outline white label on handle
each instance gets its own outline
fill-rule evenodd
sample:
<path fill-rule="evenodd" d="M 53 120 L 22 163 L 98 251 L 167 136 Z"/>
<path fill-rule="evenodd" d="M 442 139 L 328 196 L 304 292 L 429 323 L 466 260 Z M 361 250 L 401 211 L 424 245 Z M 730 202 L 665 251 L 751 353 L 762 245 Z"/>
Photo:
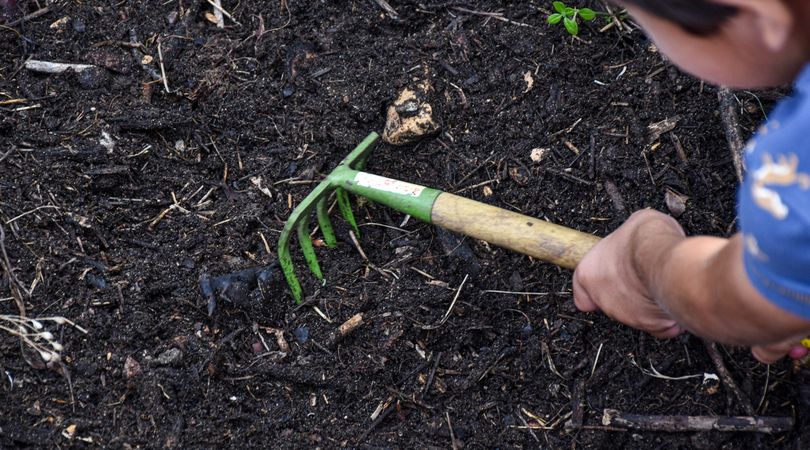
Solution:
<path fill-rule="evenodd" d="M 418 197 L 425 188 L 422 186 L 363 172 L 360 172 L 355 175 L 354 180 L 359 186 L 407 196 Z"/>

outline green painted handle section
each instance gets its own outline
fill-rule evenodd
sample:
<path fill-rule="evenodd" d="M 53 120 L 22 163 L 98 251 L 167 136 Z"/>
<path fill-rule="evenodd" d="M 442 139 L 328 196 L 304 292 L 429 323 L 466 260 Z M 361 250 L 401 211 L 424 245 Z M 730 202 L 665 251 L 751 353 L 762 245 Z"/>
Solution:
<path fill-rule="evenodd" d="M 329 176 L 337 185 L 345 190 L 400 211 L 425 222 L 431 223 L 431 214 L 434 202 L 442 191 L 422 186 L 343 167 Z"/>

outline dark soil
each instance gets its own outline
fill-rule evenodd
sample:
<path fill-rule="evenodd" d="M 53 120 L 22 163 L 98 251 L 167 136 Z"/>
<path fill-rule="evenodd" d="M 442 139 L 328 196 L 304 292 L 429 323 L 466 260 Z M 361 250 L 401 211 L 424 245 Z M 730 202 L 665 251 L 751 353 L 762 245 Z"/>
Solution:
<path fill-rule="evenodd" d="M 370 132 L 383 129 L 385 109 L 403 87 L 428 78 L 441 132 L 410 147 L 378 146 L 367 170 L 431 186 L 603 236 L 639 207 L 666 211 L 667 189 L 690 197 L 680 221 L 689 233 L 727 236 L 735 231 L 735 175 L 717 111 L 717 92 L 666 63 L 639 31 L 600 30 L 605 20 L 583 26 L 581 40 L 545 23 L 549 2 L 395 2 L 396 20 L 373 1 L 320 1 L 222 2 L 233 18 L 222 31 L 207 19 L 213 7 L 201 0 L 175 2 L 54 2 L 45 15 L 0 30 L 0 221 L 6 232 L 4 247 L 16 277 L 31 294 L 23 299 L 29 316 L 61 315 L 89 330 L 87 336 L 70 327 L 55 328 L 70 378 L 26 364 L 16 339 L 0 333 L 0 447 L 7 448 L 77 447 L 140 448 L 274 447 L 531 448 L 806 448 L 808 411 L 799 392 L 806 374 L 785 362 L 769 367 L 758 364 L 744 348 L 721 351 L 734 378 L 760 415 L 796 417 L 796 430 L 778 435 L 631 432 L 599 428 L 604 407 L 639 414 L 738 415 L 745 409 L 724 385 L 714 394 L 700 377 L 677 381 L 649 377 L 639 367 L 677 376 L 716 372 L 701 341 L 688 335 L 664 343 L 595 315 L 578 314 L 571 301 L 571 272 L 468 239 L 463 240 L 385 208 L 357 199 L 365 262 L 349 239 L 347 226 L 336 218 L 338 249 L 316 248 L 328 282 L 321 288 L 308 273 L 296 247 L 296 263 L 309 299 L 298 308 L 275 271 L 257 290 L 248 282 L 227 290 L 210 318 L 199 280 L 273 264 L 278 234 L 291 210 L 335 164 Z M 778 94 L 738 93 L 742 125 L 748 135 Z M 44 75 L 22 68 L 27 59 L 101 65 L 95 73 Z M 340 343 L 329 347 L 329 336 L 339 324 L 360 312 L 366 322 Z M 0 282 L 0 312 L 17 314 L 6 272 Z M 648 125 L 678 118 L 674 129 L 652 136 Z M 283 354 L 270 328 L 282 330 L 290 352 Z M 39 9 L 35 2 L 20 1 L 20 16 Z M 468 275 L 450 317 L 438 325 Z M 534 148 L 550 149 L 539 163 L 529 157 Z M 162 58 L 170 94 L 159 79 Z M 541 294 L 500 294 L 491 289 Z M 570 418 L 584 426 L 566 430 Z"/>

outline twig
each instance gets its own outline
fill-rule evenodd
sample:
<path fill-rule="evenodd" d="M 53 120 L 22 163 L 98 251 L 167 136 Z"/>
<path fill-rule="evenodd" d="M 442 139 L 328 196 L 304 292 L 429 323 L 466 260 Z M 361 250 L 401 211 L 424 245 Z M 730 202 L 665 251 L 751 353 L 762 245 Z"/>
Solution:
<path fill-rule="evenodd" d="M 391 404 L 380 413 L 377 416 L 373 421 L 371 425 L 358 438 L 357 443 L 362 442 L 382 421 L 395 410 L 397 404 Z"/>
<path fill-rule="evenodd" d="M 585 400 L 584 396 L 585 392 L 585 378 L 580 378 L 575 386 L 574 392 L 571 398 L 572 404 L 572 417 L 565 425 L 565 429 L 576 429 L 581 428 L 583 424 L 584 414 Z"/>
<path fill-rule="evenodd" d="M 619 191 L 617 186 L 610 180 L 606 180 L 604 183 L 604 187 L 613 205 L 616 212 L 620 214 L 622 218 L 627 218 L 627 211 L 622 197 Z"/>
<path fill-rule="evenodd" d="M 602 425 L 648 431 L 680 432 L 689 431 L 708 431 L 713 430 L 731 432 L 753 432 L 773 434 L 789 431 L 794 425 L 794 419 L 790 417 L 739 416 L 649 416 L 623 413 L 610 409 L 605 409 L 603 414 Z"/>
<path fill-rule="evenodd" d="M 742 159 L 743 145 L 738 116 L 736 110 L 736 103 L 734 95 L 728 88 L 722 87 L 718 90 L 719 107 L 721 119 L 728 144 L 730 149 L 735 172 L 739 181 L 743 181 L 743 166 Z"/>
<path fill-rule="evenodd" d="M 24 64 L 25 68 L 34 72 L 53 74 L 60 74 L 70 69 L 78 73 L 87 69 L 95 67 L 95 66 L 87 64 L 82 64 L 60 63 L 37 60 L 27 60 Z"/>
<path fill-rule="evenodd" d="M 6 24 L 7 27 L 13 27 L 18 25 L 24 22 L 34 19 L 46 14 L 50 11 L 49 7 L 44 7 L 25 16 L 21 18 Z"/>
<path fill-rule="evenodd" d="M 395 20 L 399 20 L 399 16 L 396 10 L 385 0 L 371 0 L 375 3 L 386 12 L 391 19 Z"/>
<path fill-rule="evenodd" d="M 42 205 L 40 206 L 28 211 L 26 211 L 10 219 L 5 222 L 6 225 L 10 224 L 21 218 L 40 210 L 50 208 L 59 209 L 59 207 L 54 205 Z"/>
<path fill-rule="evenodd" d="M 332 348 L 334 347 L 347 336 L 363 324 L 363 314 L 359 313 L 353 316 L 340 325 L 337 330 L 332 332 L 327 339 L 326 346 Z"/>
<path fill-rule="evenodd" d="M 447 311 L 441 320 L 437 324 L 433 325 L 427 325 L 420 327 L 424 330 L 433 330 L 438 328 L 442 326 L 446 322 L 449 317 L 464 286 L 469 276 L 470 275 L 466 274 L 462 282 L 458 288 L 454 297 Z"/>
<path fill-rule="evenodd" d="M 740 405 L 747 414 L 753 416 L 756 412 L 750 400 L 742 392 L 739 388 L 726 367 L 722 357 L 717 348 L 717 344 L 707 340 L 703 340 L 704 345 L 715 366 L 717 373 L 725 385 L 737 399 Z"/>
<path fill-rule="evenodd" d="M 209 0 L 209 2 L 214 8 L 214 14 L 216 19 L 216 23 L 217 27 L 221 29 L 224 28 L 224 20 L 223 9 L 221 5 L 221 0 Z"/>
<path fill-rule="evenodd" d="M 213 6 L 215 10 L 215 16 L 218 10 L 219 14 L 223 14 L 236 24 L 240 26 L 243 25 L 235 19 L 229 12 L 222 7 L 219 0 L 207 0 L 207 2 Z"/>
<path fill-rule="evenodd" d="M 21 284 L 14 273 L 4 245 L 5 239 L 5 233 L 4 228 L 0 224 L 0 267 L 5 273 L 9 283 L 10 289 L 19 313 L 19 317 L 24 318 L 26 317 L 26 312 L 24 303 L 22 298 L 21 291 L 25 291 Z"/>
<path fill-rule="evenodd" d="M 419 395 L 419 400 L 421 401 L 429 391 L 436 373 L 442 356 L 442 352 L 438 352 L 435 358 L 435 361 L 432 369 L 426 381 L 425 386 L 422 391 Z"/>
<path fill-rule="evenodd" d="M 368 258 L 362 248 L 353 231 L 349 229 L 349 235 L 351 239 L 352 242 L 361 256 L 365 261 L 368 261 Z"/>
<path fill-rule="evenodd" d="M 164 87 L 166 93 L 171 93 L 169 88 L 168 81 L 165 70 L 162 52 L 161 45 L 159 41 L 157 46 L 159 59 L 159 66 L 161 71 L 162 79 Z"/>
<path fill-rule="evenodd" d="M 508 294 L 513 295 L 541 296 L 547 296 L 551 293 L 547 292 L 534 292 L 516 291 L 494 290 L 483 290 L 482 293 Z"/>
<path fill-rule="evenodd" d="M 479 11 L 472 10 L 458 6 L 452 8 L 457 11 L 469 14 L 482 16 L 491 18 L 514 25 L 525 27 L 531 27 L 531 25 L 525 23 L 513 21 L 504 17 L 502 13 L 493 12 Z"/>
<path fill-rule="evenodd" d="M 451 446 L 453 450 L 456 450 L 460 448 L 460 447 L 456 439 L 454 431 L 451 422 L 449 414 L 449 411 L 446 411 L 446 418 L 450 434 L 451 440 Z"/>

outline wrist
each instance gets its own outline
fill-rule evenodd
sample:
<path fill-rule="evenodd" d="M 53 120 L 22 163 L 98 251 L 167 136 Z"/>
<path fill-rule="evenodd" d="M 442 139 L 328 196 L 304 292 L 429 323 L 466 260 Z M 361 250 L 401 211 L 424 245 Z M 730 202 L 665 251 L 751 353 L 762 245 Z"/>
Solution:
<path fill-rule="evenodd" d="M 663 289 L 666 282 L 668 262 L 671 258 L 674 248 L 681 242 L 686 239 L 682 230 L 675 220 L 668 216 L 658 213 L 651 213 L 655 215 L 649 218 L 634 230 L 630 243 L 631 259 L 631 266 L 641 284 L 652 299 L 660 304 L 663 296 Z"/>

